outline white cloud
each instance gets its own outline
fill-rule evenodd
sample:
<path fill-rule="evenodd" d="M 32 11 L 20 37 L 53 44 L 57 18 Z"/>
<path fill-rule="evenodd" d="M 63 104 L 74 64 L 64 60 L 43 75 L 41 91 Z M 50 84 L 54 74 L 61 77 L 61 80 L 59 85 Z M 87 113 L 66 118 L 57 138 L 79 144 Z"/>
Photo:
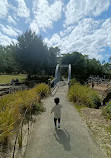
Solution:
<path fill-rule="evenodd" d="M 25 0 L 16 0 L 18 3 L 18 8 L 16 9 L 18 16 L 28 18 L 30 15 L 30 11 L 27 7 L 25 2 L 23 1 Z"/>
<path fill-rule="evenodd" d="M 12 42 L 17 43 L 17 40 L 12 38 L 9 38 L 9 37 L 5 35 L 0 32 L 0 44 L 4 46 L 6 46 L 12 43 Z"/>
<path fill-rule="evenodd" d="M 49 41 L 46 37 L 44 40 L 44 43 L 47 43 L 49 47 L 54 46 L 54 48 L 57 44 L 57 47 L 60 42 L 61 44 L 61 38 L 58 34 L 54 34 L 50 40 Z"/>
<path fill-rule="evenodd" d="M 62 11 L 62 2 L 59 0 L 54 2 L 53 4 L 49 5 L 49 4 L 47 0 L 37 0 L 39 1 L 34 0 L 33 4 L 33 8 L 34 20 L 33 19 L 30 25 L 30 26 L 33 31 L 35 30 L 37 33 L 39 29 L 41 29 L 45 31 L 46 28 L 52 28 L 52 23 L 58 20 L 59 19 L 60 19 Z"/>
<path fill-rule="evenodd" d="M 5 26 L 1 24 L 0 25 L 0 30 L 5 34 L 9 36 L 12 36 L 17 37 L 20 33 L 21 35 L 21 31 L 11 27 L 7 25 L 8 26 Z"/>
<path fill-rule="evenodd" d="M 3 19 L 1 18 L 6 18 L 8 12 L 8 8 L 9 6 L 7 0 L 0 0 L 0 18 Z"/>
<path fill-rule="evenodd" d="M 68 25 L 78 22 L 78 21 L 86 16 L 97 16 L 101 14 L 102 12 L 107 10 L 110 4 L 110 0 L 81 0 L 83 1 L 79 0 L 70 0 L 66 7 L 65 12 L 65 18 L 66 16 L 65 24 L 64 26 L 66 27 Z"/>
<path fill-rule="evenodd" d="M 49 47 L 54 46 L 59 46 L 61 50 L 61 53 L 69 53 L 75 51 L 82 52 L 80 53 L 89 55 L 90 58 L 95 58 L 101 60 L 102 60 L 103 56 L 102 58 L 101 52 L 103 52 L 107 46 L 111 48 L 111 30 L 110 32 L 111 26 L 111 18 L 107 19 L 104 21 L 96 21 L 90 18 L 86 18 L 80 21 L 79 22 L 77 26 L 69 27 L 63 31 L 60 32 L 60 34 L 54 34 L 51 39 L 44 38 L 44 42 L 48 44 Z"/>
<path fill-rule="evenodd" d="M 7 19 L 9 23 L 16 24 L 16 21 L 10 16 L 9 15 Z"/>
<path fill-rule="evenodd" d="M 39 32 L 39 30 L 38 25 L 35 20 L 33 20 L 30 25 L 30 29 L 36 33 L 37 35 Z"/>
<path fill-rule="evenodd" d="M 7 16 L 9 12 L 8 13 L 9 9 L 13 10 L 16 14 L 17 15 L 20 17 L 23 17 L 28 18 L 30 15 L 30 10 L 28 9 L 24 0 L 16 0 L 16 1 L 18 5 L 17 7 L 14 6 L 10 3 L 8 3 L 8 0 L 0 0 L 0 17 L 1 19 L 5 19 Z M 11 16 L 9 16 L 8 21 L 12 22 L 13 24 L 14 22 L 14 18 L 13 20 Z"/>

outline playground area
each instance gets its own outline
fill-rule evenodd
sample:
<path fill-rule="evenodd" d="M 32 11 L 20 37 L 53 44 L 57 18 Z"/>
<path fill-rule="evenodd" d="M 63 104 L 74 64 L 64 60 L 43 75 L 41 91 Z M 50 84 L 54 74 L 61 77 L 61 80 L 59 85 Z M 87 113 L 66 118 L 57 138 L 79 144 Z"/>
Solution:
<path fill-rule="evenodd" d="M 99 92 L 99 93 L 103 99 L 103 101 L 105 97 L 106 99 L 107 95 L 109 95 L 110 93 L 110 95 L 108 98 L 109 98 L 108 102 L 111 98 L 111 96 L 110 92 L 111 94 L 111 80 L 107 79 L 98 78 L 100 79 L 96 78 L 91 78 L 88 82 L 88 86 L 92 87 L 93 89 Z M 92 85 L 93 83 L 93 87 Z"/>

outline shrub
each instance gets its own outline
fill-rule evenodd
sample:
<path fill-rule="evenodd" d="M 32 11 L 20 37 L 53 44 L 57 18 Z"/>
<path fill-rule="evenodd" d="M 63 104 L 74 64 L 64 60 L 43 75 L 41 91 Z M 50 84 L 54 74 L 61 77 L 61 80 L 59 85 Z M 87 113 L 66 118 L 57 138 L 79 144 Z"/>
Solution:
<path fill-rule="evenodd" d="M 31 112 L 34 113 L 34 107 L 36 111 L 36 112 L 43 111 L 43 107 L 42 104 L 39 104 L 41 97 L 45 96 L 49 91 L 49 89 L 47 85 L 45 84 L 38 84 L 36 87 L 29 90 L 19 91 L 16 92 L 2 97 L 0 100 L 0 142 L 4 142 L 7 143 L 8 137 L 14 133 L 14 131 L 19 125 L 23 117 L 25 110 L 28 109 L 27 112 L 27 113 Z"/>
<path fill-rule="evenodd" d="M 14 130 L 17 125 L 20 121 L 21 117 L 19 110 L 19 109 L 16 105 L 15 108 L 11 107 L 9 107 L 7 106 L 5 110 L 0 112 L 0 142 L 2 142 L 6 144 L 10 135 L 12 135 L 14 132 Z"/>
<path fill-rule="evenodd" d="M 71 78 L 70 85 L 74 85 L 76 83 L 80 83 L 78 82 L 77 82 L 76 78 L 73 78 L 72 80 Z"/>
<path fill-rule="evenodd" d="M 72 86 L 71 87 L 69 90 L 68 95 L 68 97 L 70 101 L 77 102 L 79 104 L 84 104 L 86 106 L 90 107 L 97 108 L 97 106 L 98 102 L 99 102 L 101 101 L 98 93 L 90 88 L 90 87 L 85 86 L 81 85 L 77 82 L 78 83 L 76 83 Z"/>
<path fill-rule="evenodd" d="M 102 113 L 106 118 L 111 119 L 111 101 L 109 101 L 106 106 L 102 108 Z"/>
<path fill-rule="evenodd" d="M 47 84 L 43 83 L 40 83 L 42 84 L 37 84 L 39 85 L 35 86 L 35 90 L 37 93 L 38 94 L 42 97 L 47 96 L 45 95 L 49 93 L 49 88 Z"/>
<path fill-rule="evenodd" d="M 45 108 L 44 108 L 42 103 L 37 103 L 33 104 L 32 114 L 36 114 L 35 115 L 37 114 L 45 111 Z"/>

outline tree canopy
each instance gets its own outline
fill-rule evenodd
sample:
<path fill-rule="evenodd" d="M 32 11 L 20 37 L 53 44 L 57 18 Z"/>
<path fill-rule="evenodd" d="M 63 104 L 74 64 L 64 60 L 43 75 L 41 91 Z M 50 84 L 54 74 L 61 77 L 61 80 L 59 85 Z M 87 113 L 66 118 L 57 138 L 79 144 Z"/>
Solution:
<path fill-rule="evenodd" d="M 18 40 L 17 44 L 12 43 L 12 44 L 5 47 L 4 46 L 0 46 L 0 73 L 26 73 L 29 75 L 36 75 L 40 74 L 54 75 L 55 69 L 56 66 L 58 62 L 64 64 L 71 64 L 72 68 L 72 76 L 76 77 L 83 80 L 87 79 L 90 75 L 97 75 L 101 76 L 106 75 L 111 75 L 111 57 L 109 57 L 109 63 L 101 62 L 95 59 L 89 59 L 88 55 L 83 55 L 79 52 L 74 52 L 70 54 L 69 53 L 65 54 L 61 57 L 60 56 L 60 49 L 57 47 L 52 47 L 48 48 L 48 47 L 43 41 L 41 36 L 37 36 L 35 33 L 30 30 L 24 33 L 18 37 L 17 42 Z"/>
<path fill-rule="evenodd" d="M 22 73 L 26 73 L 30 75 L 45 74 L 53 74 L 55 67 L 57 63 L 57 55 L 59 54 L 60 50 L 58 47 L 53 48 L 55 47 L 48 48 L 46 44 L 44 44 L 44 43 L 41 36 L 37 36 L 35 33 L 30 30 L 26 32 L 17 38 L 18 41 L 16 45 L 14 43 L 6 47 L 0 46 L 0 72 L 3 73 L 17 73 L 21 72 Z"/>
<path fill-rule="evenodd" d="M 19 72 L 19 68 L 16 62 L 16 60 L 14 56 L 15 51 L 16 47 L 15 45 L 10 45 L 5 47 L 1 46 L 0 47 L 0 73 L 8 73 L 17 72 L 18 73 Z"/>
<path fill-rule="evenodd" d="M 111 64 L 111 57 L 110 55 L 109 59 L 108 59 Z"/>
<path fill-rule="evenodd" d="M 46 45 L 44 45 L 44 44 L 41 37 L 39 37 L 34 33 L 30 32 L 32 31 L 28 31 L 26 32 L 22 35 L 19 38 L 18 36 L 18 41 L 16 55 L 16 59 L 20 64 L 23 70 L 29 74 L 32 74 L 41 73 L 45 67 L 46 64 L 47 66 L 48 58 L 48 49 Z"/>
<path fill-rule="evenodd" d="M 82 54 L 78 52 L 74 52 L 70 54 L 69 53 L 64 55 L 63 54 L 62 61 L 61 59 L 62 64 L 71 64 L 72 66 L 72 76 L 74 76 L 75 77 L 83 80 L 88 78 L 91 75 L 96 75 L 103 76 L 104 74 L 108 74 L 108 71 L 105 71 L 104 66 L 104 65 L 101 64 L 100 61 L 93 58 L 94 59 L 89 59 L 87 55 L 82 55 Z M 105 66 L 107 67 L 109 66 L 107 65 Z"/>

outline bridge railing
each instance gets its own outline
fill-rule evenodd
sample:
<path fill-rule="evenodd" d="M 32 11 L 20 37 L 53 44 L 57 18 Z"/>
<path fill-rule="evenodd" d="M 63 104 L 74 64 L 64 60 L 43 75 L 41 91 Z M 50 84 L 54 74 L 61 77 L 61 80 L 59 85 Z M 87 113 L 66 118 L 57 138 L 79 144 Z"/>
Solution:
<path fill-rule="evenodd" d="M 68 71 L 68 88 L 70 88 L 71 75 L 71 64 L 69 64 Z"/>
<path fill-rule="evenodd" d="M 57 79 L 57 77 L 53 79 L 54 80 L 48 79 L 49 90 L 51 94 L 52 93 L 56 87 L 56 85 L 52 86 L 55 82 Z"/>
<path fill-rule="evenodd" d="M 52 93 L 52 92 L 55 88 L 58 82 L 60 81 L 61 77 L 61 67 L 66 67 L 67 68 L 68 66 L 68 85 L 70 89 L 70 87 L 71 73 L 71 64 L 67 65 L 61 65 L 57 64 L 55 71 L 55 77 L 51 82 L 51 79 L 48 80 L 49 89 L 50 89 L 50 93 Z M 53 86 L 51 85 L 54 84 L 54 88 L 50 88 Z"/>

